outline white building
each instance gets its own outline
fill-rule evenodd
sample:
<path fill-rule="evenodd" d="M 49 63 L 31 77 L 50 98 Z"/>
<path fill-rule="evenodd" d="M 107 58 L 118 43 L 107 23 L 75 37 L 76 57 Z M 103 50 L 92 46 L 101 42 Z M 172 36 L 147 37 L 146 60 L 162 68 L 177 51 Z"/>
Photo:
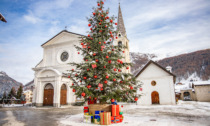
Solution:
<path fill-rule="evenodd" d="M 74 46 L 75 45 L 79 45 L 80 43 L 80 39 L 79 37 L 84 35 L 82 35 L 78 34 L 64 30 L 63 30 L 55 36 L 43 44 L 42 43 L 43 53 L 43 58 L 40 63 L 37 64 L 33 69 L 35 72 L 34 84 L 35 86 L 33 92 L 33 104 L 37 106 L 49 105 L 51 106 L 60 107 L 60 105 L 62 105 L 71 104 L 75 102 L 76 98 L 70 87 L 72 83 L 69 78 L 68 78 L 62 74 L 67 72 L 67 70 L 70 70 L 74 68 L 67 63 L 74 62 L 75 62 L 79 63 L 83 61 L 83 57 L 80 55 L 78 55 L 78 52 Z M 112 42 L 116 45 L 119 44 L 124 44 L 128 46 L 128 50 L 127 48 L 124 53 L 125 58 L 124 61 L 129 62 L 129 41 L 127 37 L 124 25 L 121 10 L 119 5 L 118 20 L 118 24 L 117 28 L 119 32 L 118 35 L 117 33 L 119 39 L 116 39 Z"/>
<path fill-rule="evenodd" d="M 142 69 L 136 76 L 139 81 L 143 82 L 142 89 L 142 91 L 138 90 L 137 91 L 138 94 L 142 94 L 141 99 L 140 97 L 136 104 L 142 105 L 161 104 L 175 104 L 175 91 L 174 87 L 175 79 L 176 78 L 175 75 L 168 71 L 164 68 L 158 64 L 150 60 Z"/>

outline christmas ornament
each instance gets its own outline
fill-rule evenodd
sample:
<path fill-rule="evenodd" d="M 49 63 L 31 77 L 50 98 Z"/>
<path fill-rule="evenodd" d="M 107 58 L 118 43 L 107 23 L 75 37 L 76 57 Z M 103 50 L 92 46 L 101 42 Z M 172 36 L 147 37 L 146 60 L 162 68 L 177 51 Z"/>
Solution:
<path fill-rule="evenodd" d="M 89 71 L 89 68 L 86 70 Z"/>
<path fill-rule="evenodd" d="M 85 96 L 85 94 L 84 92 L 81 94 L 84 98 Z"/>
<path fill-rule="evenodd" d="M 91 25 L 92 24 L 88 24 L 89 28 Z"/>
<path fill-rule="evenodd" d="M 111 60 L 109 60 L 108 63 L 111 64 Z"/>
<path fill-rule="evenodd" d="M 134 100 L 137 101 L 138 101 L 138 98 L 136 96 Z"/>
<path fill-rule="evenodd" d="M 116 81 L 115 77 L 113 80 L 114 81 Z"/>
<path fill-rule="evenodd" d="M 114 20 L 110 20 L 111 24 L 113 21 Z"/>
<path fill-rule="evenodd" d="M 107 60 L 109 57 L 110 56 L 106 56 Z"/>
<path fill-rule="evenodd" d="M 67 77 L 70 78 L 70 76 Z"/>
<path fill-rule="evenodd" d="M 74 89 L 71 91 L 75 92 L 77 90 Z"/>
<path fill-rule="evenodd" d="M 140 92 L 141 91 L 144 89 L 140 88 Z"/>
<path fill-rule="evenodd" d="M 117 25 L 117 23 L 114 24 Z"/>
<path fill-rule="evenodd" d="M 83 45 L 83 43 L 80 44 Z"/>
<path fill-rule="evenodd" d="M 71 70 L 74 71 L 74 69 Z"/>
<path fill-rule="evenodd" d="M 106 44 L 105 40 L 104 43 L 105 44 Z"/>
<path fill-rule="evenodd" d="M 125 51 L 122 52 L 125 53 Z"/>
<path fill-rule="evenodd" d="M 105 80 L 104 83 L 107 84 L 107 80 Z"/>
<path fill-rule="evenodd" d="M 81 46 L 84 48 L 86 48 L 86 45 Z"/>
<path fill-rule="evenodd" d="M 88 77 L 83 77 L 84 80 L 88 79 L 86 78 Z"/>
<path fill-rule="evenodd" d="M 126 69 L 129 69 L 129 67 L 126 67 Z"/>
<path fill-rule="evenodd" d="M 115 100 L 113 99 L 111 99 L 111 102 L 115 102 Z"/>
<path fill-rule="evenodd" d="M 77 53 L 80 54 L 80 52 Z"/>
<path fill-rule="evenodd" d="M 98 43 L 101 44 L 101 42 Z"/>
<path fill-rule="evenodd" d="M 117 71 L 116 67 L 115 69 L 114 67 L 114 71 Z"/>
<path fill-rule="evenodd" d="M 96 56 L 96 53 L 93 53 L 93 56 Z"/>
<path fill-rule="evenodd" d="M 107 80 L 109 77 L 110 76 L 106 76 Z"/>
<path fill-rule="evenodd" d="M 89 33 L 88 36 L 89 37 L 90 37 Z"/>
<path fill-rule="evenodd" d="M 118 37 L 115 38 L 118 39 Z"/>
<path fill-rule="evenodd" d="M 121 72 L 120 68 L 119 70 L 118 68 L 118 72 Z"/>
<path fill-rule="evenodd" d="M 94 78 L 97 78 L 97 75 L 95 75 Z"/>
<path fill-rule="evenodd" d="M 100 88 L 101 91 L 103 91 L 103 88 Z"/>
<path fill-rule="evenodd" d="M 97 59 L 94 61 L 98 62 L 100 60 Z"/>
<path fill-rule="evenodd" d="M 74 86 L 73 82 L 72 85 L 73 86 Z"/>
<path fill-rule="evenodd" d="M 92 64 L 92 67 L 93 69 L 97 67 L 97 65 L 96 64 Z"/>
<path fill-rule="evenodd" d="M 99 6 L 100 6 L 99 2 L 98 5 Z"/>
<path fill-rule="evenodd" d="M 93 15 L 95 16 L 96 13 L 94 11 Z"/>
<path fill-rule="evenodd" d="M 134 87 L 130 86 L 130 89 L 133 90 L 133 88 Z"/>
<path fill-rule="evenodd" d="M 106 66 L 103 67 L 106 68 Z"/>
<path fill-rule="evenodd" d="M 103 86 L 104 85 L 99 83 L 98 86 L 99 87 L 101 87 L 102 89 Z"/>

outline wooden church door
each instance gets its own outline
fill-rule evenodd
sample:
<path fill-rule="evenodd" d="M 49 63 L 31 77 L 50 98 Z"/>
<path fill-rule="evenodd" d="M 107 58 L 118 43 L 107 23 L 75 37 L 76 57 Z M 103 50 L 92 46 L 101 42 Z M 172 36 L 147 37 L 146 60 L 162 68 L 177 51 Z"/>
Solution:
<path fill-rule="evenodd" d="M 67 97 L 67 92 L 66 85 L 64 83 L 61 87 L 60 101 L 61 106 L 62 105 L 66 105 L 67 103 L 67 99 L 66 101 Z"/>
<path fill-rule="evenodd" d="M 52 84 L 47 84 L 44 89 L 43 105 L 52 106 L 53 106 L 53 102 L 54 90 Z"/>
<path fill-rule="evenodd" d="M 159 93 L 157 91 L 153 91 L 151 95 L 152 99 L 152 104 L 159 104 Z"/>

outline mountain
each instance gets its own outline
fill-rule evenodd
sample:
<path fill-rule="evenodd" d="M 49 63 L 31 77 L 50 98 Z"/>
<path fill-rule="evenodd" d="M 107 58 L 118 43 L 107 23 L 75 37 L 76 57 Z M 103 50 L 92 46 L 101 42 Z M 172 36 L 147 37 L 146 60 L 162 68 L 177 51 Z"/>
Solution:
<path fill-rule="evenodd" d="M 8 94 L 13 86 L 14 88 L 15 86 L 16 92 L 17 90 L 21 84 L 22 83 L 18 82 L 12 78 L 8 76 L 5 72 L 1 71 L 0 72 L 0 98 L 2 96 L 5 91 L 7 94 Z"/>
<path fill-rule="evenodd" d="M 202 50 L 194 52 L 183 54 L 176 56 L 165 58 L 157 61 L 159 64 L 165 68 L 166 66 L 170 66 L 172 67 L 172 71 L 177 77 L 177 81 L 186 80 L 191 77 L 194 76 L 195 76 L 202 79 L 200 80 L 206 80 L 210 79 L 210 49 L 204 49 L 206 50 Z M 139 72 L 144 65 L 150 60 L 157 60 L 158 58 L 158 56 L 154 54 L 149 54 L 137 53 L 131 52 L 130 55 L 132 64 L 134 65 L 131 68 L 132 73 L 135 75 Z"/>

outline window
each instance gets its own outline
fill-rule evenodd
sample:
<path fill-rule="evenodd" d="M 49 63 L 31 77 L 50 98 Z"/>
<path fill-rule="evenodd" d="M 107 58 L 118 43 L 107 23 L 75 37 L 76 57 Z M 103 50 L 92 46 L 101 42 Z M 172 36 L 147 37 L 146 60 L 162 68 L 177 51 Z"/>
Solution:
<path fill-rule="evenodd" d="M 122 41 L 119 41 L 118 44 L 118 46 L 122 46 Z"/>
<path fill-rule="evenodd" d="M 121 37 L 121 34 L 117 35 L 120 37 Z"/>
<path fill-rule="evenodd" d="M 65 62 L 68 58 L 69 56 L 69 55 L 66 51 L 62 53 L 60 57 L 61 61 Z"/>
<path fill-rule="evenodd" d="M 157 85 L 156 84 L 156 81 L 152 81 L 151 84 L 153 86 Z"/>

